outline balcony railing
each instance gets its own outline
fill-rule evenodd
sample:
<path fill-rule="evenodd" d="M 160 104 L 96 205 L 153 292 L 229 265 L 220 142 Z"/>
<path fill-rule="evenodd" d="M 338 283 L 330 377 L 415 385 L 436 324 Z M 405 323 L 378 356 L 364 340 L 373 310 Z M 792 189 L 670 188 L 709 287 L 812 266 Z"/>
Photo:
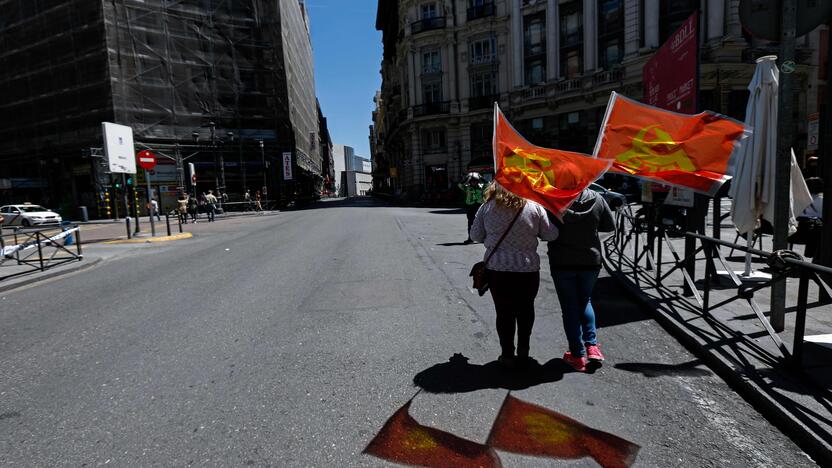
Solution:
<path fill-rule="evenodd" d="M 578 78 L 573 79 L 569 79 L 559 82 L 555 85 L 557 94 L 579 91 L 582 89 L 582 80 Z"/>
<path fill-rule="evenodd" d="M 620 68 L 601 72 L 593 76 L 593 85 L 598 85 L 610 83 L 618 82 L 622 81 L 624 76 L 623 69 Z"/>
<path fill-rule="evenodd" d="M 499 100 L 499 95 L 495 94 L 494 95 L 476 96 L 469 98 L 468 104 L 469 110 L 474 110 L 491 108 L 494 102 Z"/>
<path fill-rule="evenodd" d="M 432 102 L 414 106 L 413 109 L 413 113 L 414 117 L 424 116 L 428 115 L 447 114 L 450 112 L 450 101 L 443 101 L 441 102 Z"/>
<path fill-rule="evenodd" d="M 412 34 L 417 34 L 426 31 L 445 28 L 446 24 L 446 20 L 445 17 L 433 17 L 431 18 L 427 18 L 411 23 L 411 30 Z"/>
<path fill-rule="evenodd" d="M 545 97 L 546 93 L 546 88 L 543 84 L 539 86 L 536 86 L 527 88 L 523 90 L 523 99 L 531 99 Z"/>
<path fill-rule="evenodd" d="M 471 55 L 470 63 L 473 65 L 489 64 L 496 61 L 496 54 L 490 54 L 488 55 Z"/>
<path fill-rule="evenodd" d="M 495 15 L 495 6 L 493 2 L 489 2 L 482 5 L 477 6 L 469 7 L 467 11 L 467 20 L 470 21 L 481 18 Z"/>
<path fill-rule="evenodd" d="M 422 74 L 436 74 L 441 73 L 442 69 L 441 68 L 441 64 L 435 63 L 437 64 L 429 64 L 423 65 L 422 70 Z"/>

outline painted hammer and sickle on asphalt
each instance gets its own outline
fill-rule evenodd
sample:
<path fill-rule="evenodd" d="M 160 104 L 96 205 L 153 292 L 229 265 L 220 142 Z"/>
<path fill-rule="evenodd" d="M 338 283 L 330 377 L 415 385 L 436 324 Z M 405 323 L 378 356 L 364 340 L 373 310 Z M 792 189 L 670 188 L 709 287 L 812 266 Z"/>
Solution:
<path fill-rule="evenodd" d="M 652 173 L 673 170 L 679 170 L 689 172 L 698 170 L 678 143 L 672 140 L 671 136 L 656 125 L 652 125 L 643 129 L 633 138 L 631 149 L 617 156 L 616 161 L 627 171 L 633 173 Z M 647 135 L 652 129 L 655 134 L 656 138 L 651 140 L 647 140 Z M 662 149 L 662 152 L 657 152 L 656 149 Z"/>

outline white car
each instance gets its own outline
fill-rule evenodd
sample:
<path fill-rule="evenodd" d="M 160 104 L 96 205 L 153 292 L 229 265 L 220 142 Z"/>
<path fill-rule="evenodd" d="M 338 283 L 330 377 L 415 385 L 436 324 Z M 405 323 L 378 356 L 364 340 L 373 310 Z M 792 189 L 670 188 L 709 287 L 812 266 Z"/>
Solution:
<path fill-rule="evenodd" d="M 3 219 L 2 226 L 19 226 L 28 227 L 44 225 L 59 225 L 62 220 L 61 216 L 39 205 L 25 204 L 20 205 L 9 205 L 0 207 L 0 215 Z"/>

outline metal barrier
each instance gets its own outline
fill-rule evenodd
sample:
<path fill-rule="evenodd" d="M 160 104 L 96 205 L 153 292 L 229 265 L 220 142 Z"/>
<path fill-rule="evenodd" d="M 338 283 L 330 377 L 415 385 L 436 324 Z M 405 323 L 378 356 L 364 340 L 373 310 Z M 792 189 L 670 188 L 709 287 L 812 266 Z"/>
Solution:
<path fill-rule="evenodd" d="M 665 282 L 674 272 L 681 275 L 686 294 L 673 293 L 677 300 L 693 305 L 687 298 L 692 297 L 698 305 L 696 312 L 718 322 L 723 326 L 736 332 L 734 328 L 713 316 L 711 311 L 739 300 L 745 300 L 787 363 L 798 366 L 802 366 L 802 360 L 807 310 L 824 304 L 822 300 L 815 301 L 813 307 L 808 306 L 809 286 L 812 281 L 818 285 L 819 298 L 825 293 L 832 295 L 830 284 L 832 268 L 807 262 L 787 251 L 767 252 L 692 232 L 685 232 L 669 229 L 661 223 L 655 223 L 633 213 L 631 205 L 626 205 L 616 212 L 616 233 L 604 240 L 605 254 L 608 262 L 616 268 L 619 274 L 631 279 L 637 287 L 649 286 L 668 294 L 667 288 L 663 288 Z M 773 327 L 754 298 L 755 293 L 771 286 L 778 281 L 795 276 L 799 277 L 793 345 L 790 351 Z M 760 282 L 744 283 L 731 267 L 719 248 L 724 247 L 765 259 L 771 269 L 771 278 Z M 713 285 L 718 278 L 717 262 L 722 266 L 723 277 L 727 277 L 736 290 L 727 298 L 712 304 Z M 671 241 L 671 235 L 699 244 L 685 256 L 681 255 Z M 698 260 L 706 263 L 701 289 L 696 284 L 696 270 L 690 267 Z M 670 269 L 662 271 L 665 261 L 663 250 L 668 249 L 672 257 Z"/>
<path fill-rule="evenodd" d="M 0 281 L 38 271 L 43 271 L 70 262 L 83 260 L 80 231 L 78 225 L 72 225 L 61 227 L 39 228 L 0 228 Z M 3 267 L 10 272 L 5 275 Z M 75 249 L 70 248 L 74 243 Z M 11 234 L 4 232 L 11 230 Z"/>

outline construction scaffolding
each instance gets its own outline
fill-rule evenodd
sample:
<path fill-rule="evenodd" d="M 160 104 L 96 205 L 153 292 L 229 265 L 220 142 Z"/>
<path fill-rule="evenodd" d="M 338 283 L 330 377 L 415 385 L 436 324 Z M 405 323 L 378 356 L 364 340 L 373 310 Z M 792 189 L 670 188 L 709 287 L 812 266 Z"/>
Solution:
<path fill-rule="evenodd" d="M 179 144 L 197 148 L 195 159 L 203 186 L 241 197 L 246 188 L 260 191 L 265 183 L 271 196 L 294 196 L 299 188 L 282 181 L 282 153 L 290 152 L 312 173 L 322 165 L 314 142 L 298 141 L 297 135 L 314 136 L 317 132 L 317 111 L 314 100 L 314 80 L 305 82 L 312 97 L 310 105 L 290 97 L 299 84 L 287 82 L 291 77 L 311 75 L 311 45 L 308 52 L 308 70 L 295 70 L 300 65 L 286 59 L 307 51 L 284 48 L 308 41 L 308 25 L 303 6 L 292 0 L 0 0 L 0 109 L 0 178 L 11 177 L 30 189 L 12 194 L 0 190 L 0 200 L 23 197 L 46 203 L 69 214 L 75 205 L 97 206 L 106 187 L 93 158 L 84 158 L 81 149 L 101 146 L 100 122 L 107 121 L 132 126 L 137 147 L 168 151 Z M 165 180 L 175 171 L 165 171 L 162 187 L 182 189 L 181 168 L 178 164 L 176 180 Z M 301 117 L 292 117 L 292 107 L 316 117 L 314 130 Z"/>

